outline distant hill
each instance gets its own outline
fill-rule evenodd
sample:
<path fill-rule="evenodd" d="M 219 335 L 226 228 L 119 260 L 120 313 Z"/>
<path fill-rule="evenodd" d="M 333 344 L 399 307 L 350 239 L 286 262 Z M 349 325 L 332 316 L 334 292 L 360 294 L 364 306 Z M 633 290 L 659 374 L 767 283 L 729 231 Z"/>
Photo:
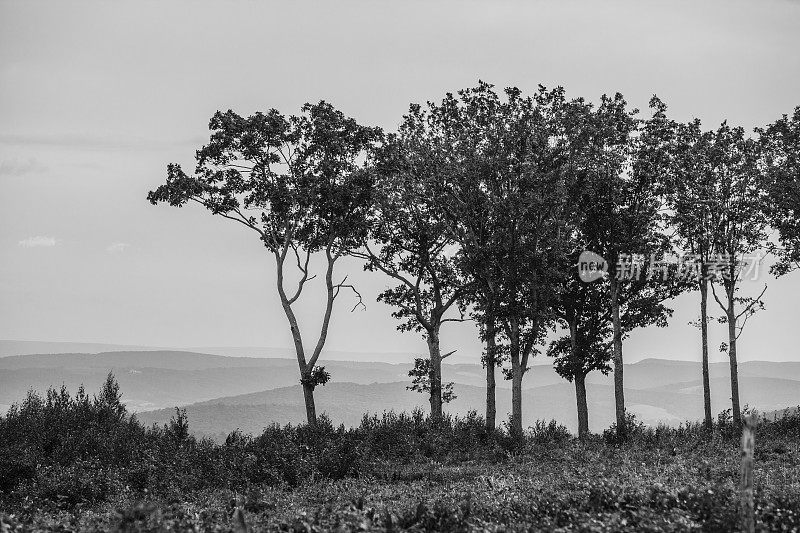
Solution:
<path fill-rule="evenodd" d="M 43 354 L 97 354 L 107 352 L 133 352 L 146 351 L 187 352 L 232 357 L 259 358 L 271 358 L 295 360 L 294 348 L 288 347 L 241 346 L 195 346 L 167 347 L 95 343 L 4 340 L 0 339 L 0 358 L 18 355 Z M 323 350 L 324 360 L 369 362 L 378 361 L 393 363 L 413 360 L 414 354 L 407 352 L 358 352 L 335 350 Z"/>
<path fill-rule="evenodd" d="M 188 406 L 192 430 L 204 434 L 223 434 L 237 427 L 256 432 L 271 422 L 296 423 L 305 419 L 296 363 L 293 359 L 227 356 L 172 350 L 126 350 L 98 353 L 30 354 L 0 358 L 0 412 L 24 397 L 29 388 L 41 391 L 64 384 L 73 394 L 82 383 L 90 394 L 99 389 L 108 371 L 116 373 L 127 406 L 149 422 L 165 423 L 172 416 L 174 406 Z M 322 360 L 333 381 L 317 390 L 318 412 L 327 412 L 335 422 L 356 426 L 365 412 L 380 413 L 385 410 L 408 411 L 415 407 L 428 408 L 424 396 L 406 390 L 411 358 L 399 364 Z M 648 359 L 625 366 L 627 407 L 645 422 L 674 424 L 702 417 L 702 396 L 699 363 Z M 740 364 L 742 402 L 765 412 L 800 404 L 800 363 L 747 362 Z M 553 418 L 574 429 L 575 410 L 574 387 L 556 374 L 551 365 L 536 364 L 525 377 L 525 423 Z M 448 406 L 451 412 L 462 414 L 473 408 L 481 414 L 485 403 L 484 370 L 479 364 L 445 364 L 443 371 L 444 380 L 456 382 L 457 399 Z M 591 429 L 598 431 L 613 422 L 613 377 L 593 372 L 587 380 Z M 712 410 L 717 413 L 730 405 L 728 364 L 715 362 L 710 369 L 712 381 Z M 510 407 L 507 381 L 498 380 L 498 420 L 504 420 Z"/>
<path fill-rule="evenodd" d="M 17 355 L 38 354 L 77 353 L 94 353 L 114 351 L 133 351 L 154 350 L 163 349 L 146 346 L 98 343 L 54 342 L 42 341 L 0 340 L 0 358 L 4 357 Z"/>
<path fill-rule="evenodd" d="M 272 423 L 299 423 L 305 420 L 302 392 L 298 385 L 238 396 L 225 397 L 186 406 L 191 430 L 197 434 L 221 438 L 236 429 L 256 434 Z M 385 411 L 410 412 L 416 407 L 427 411 L 427 400 L 425 396 L 406 389 L 408 382 L 368 384 L 332 383 L 318 388 L 315 395 L 318 412 L 324 412 L 337 424 L 342 423 L 349 427 L 358 425 L 365 413 L 381 414 Z M 646 423 L 655 424 L 662 422 L 675 425 L 702 412 L 702 404 L 698 409 L 693 404 L 699 399 L 688 395 L 664 391 L 649 392 L 630 389 L 627 394 L 631 409 Z M 576 430 L 574 388 L 568 383 L 525 389 L 523 406 L 524 424 L 531 425 L 538 419 L 555 419 L 574 431 Z M 600 431 L 611 424 L 614 418 L 613 389 L 609 386 L 602 385 L 589 387 L 590 424 L 592 431 Z M 454 388 L 457 398 L 445 407 L 450 414 L 464 415 L 471 409 L 483 414 L 485 398 L 485 388 L 458 384 Z M 138 418 L 148 424 L 165 424 L 174 414 L 174 409 L 138 413 Z M 499 390 L 497 399 L 498 423 L 505 421 L 511 407 L 509 390 Z"/>
<path fill-rule="evenodd" d="M 304 422 L 305 414 L 300 386 L 292 386 L 234 396 L 224 397 L 193 404 L 186 407 L 191 429 L 195 433 L 219 438 L 236 429 L 257 434 L 274 421 L 281 424 Z M 385 411 L 408 412 L 416 408 L 427 410 L 426 396 L 406 389 L 408 382 L 366 384 L 348 383 L 332 383 L 318 388 L 315 394 L 318 412 L 325 412 L 337 425 L 358 426 L 364 413 L 380 414 Z M 626 388 L 627 407 L 642 421 L 651 425 L 662 423 L 674 426 L 689 420 L 698 420 L 703 417 L 702 392 L 685 383 L 674 386 L 648 389 Z M 556 420 L 576 432 L 574 386 L 563 381 L 558 384 L 527 388 L 524 392 L 523 416 L 525 425 L 532 425 L 537 419 Z M 770 378 L 743 377 L 740 384 L 742 398 L 760 410 L 772 409 L 774 404 L 786 405 L 787 398 L 800 398 L 800 382 Z M 599 432 L 614 422 L 614 398 L 612 385 L 589 385 L 587 392 L 590 414 L 590 429 Z M 457 398 L 445 407 L 448 413 L 463 415 L 472 409 L 483 415 L 486 389 L 472 385 L 456 384 L 454 388 Z M 716 414 L 730 405 L 728 382 L 723 379 L 712 381 L 712 406 Z M 140 419 L 147 423 L 165 424 L 174 414 L 173 408 L 156 411 L 139 413 Z M 509 390 L 500 389 L 497 398 L 498 422 L 505 420 L 511 407 Z"/>
<path fill-rule="evenodd" d="M 42 391 L 51 386 L 59 387 L 63 384 L 73 393 L 82 383 L 90 393 L 98 389 L 109 371 L 113 371 L 123 391 L 123 399 L 132 411 L 183 405 L 227 395 L 243 394 L 299 382 L 297 363 L 289 359 L 229 357 L 176 351 L 142 351 L 138 352 L 112 352 L 96 354 L 35 354 L 0 358 L 0 404 L 8 405 L 23 398 L 29 389 Z M 325 362 L 326 369 L 337 379 L 363 383 L 394 381 L 406 379 L 410 364 Z M 476 374 L 474 381 L 482 379 Z"/>

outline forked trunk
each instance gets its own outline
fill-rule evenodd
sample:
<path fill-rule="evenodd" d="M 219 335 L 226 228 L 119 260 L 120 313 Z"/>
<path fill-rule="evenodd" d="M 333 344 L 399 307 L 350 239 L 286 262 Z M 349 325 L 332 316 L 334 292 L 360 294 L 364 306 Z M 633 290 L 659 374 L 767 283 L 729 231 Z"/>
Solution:
<path fill-rule="evenodd" d="M 702 353 L 702 371 L 704 402 L 704 424 L 707 430 L 712 430 L 712 417 L 710 387 L 708 345 L 708 318 L 707 314 L 708 294 L 708 281 L 705 275 L 705 265 L 701 272 L 700 290 L 701 296 L 701 331 Z"/>
<path fill-rule="evenodd" d="M 613 361 L 615 405 L 617 436 L 620 440 L 624 439 L 626 434 L 626 420 L 624 392 L 622 340 L 622 335 L 620 315 L 619 294 L 619 282 L 612 277 L 611 280 L 611 300 L 613 332 Z"/>

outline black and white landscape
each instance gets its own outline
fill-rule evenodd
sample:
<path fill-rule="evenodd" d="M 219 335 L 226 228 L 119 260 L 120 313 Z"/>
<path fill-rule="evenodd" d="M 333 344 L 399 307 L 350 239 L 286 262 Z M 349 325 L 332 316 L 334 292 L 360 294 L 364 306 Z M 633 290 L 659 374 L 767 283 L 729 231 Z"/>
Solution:
<path fill-rule="evenodd" d="M 268 1 L 74 2 L 0 0 L 0 533 L 38 531 L 178 532 L 501 531 L 800 531 L 800 53 L 800 3 L 794 0 L 615 1 Z"/>

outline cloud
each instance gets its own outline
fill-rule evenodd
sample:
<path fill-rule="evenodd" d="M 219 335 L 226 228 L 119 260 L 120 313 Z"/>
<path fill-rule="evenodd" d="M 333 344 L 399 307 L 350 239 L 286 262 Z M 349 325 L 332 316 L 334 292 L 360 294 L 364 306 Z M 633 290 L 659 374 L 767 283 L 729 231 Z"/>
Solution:
<path fill-rule="evenodd" d="M 57 245 L 57 241 L 54 237 L 40 236 L 36 236 L 32 237 L 29 237 L 26 239 L 19 241 L 18 245 L 25 248 L 42 247 L 53 247 Z"/>
<path fill-rule="evenodd" d="M 199 136 L 189 138 L 155 139 L 111 133 L 104 135 L 88 135 L 75 133 L 57 134 L 43 134 L 33 135 L 0 133 L 0 145 L 36 147 L 50 147 L 99 151 L 159 150 L 172 149 L 176 147 L 197 146 L 203 143 L 205 139 Z"/>
<path fill-rule="evenodd" d="M 119 242 L 115 242 L 106 247 L 106 251 L 110 253 L 120 253 L 125 251 L 130 245 L 126 243 Z"/>

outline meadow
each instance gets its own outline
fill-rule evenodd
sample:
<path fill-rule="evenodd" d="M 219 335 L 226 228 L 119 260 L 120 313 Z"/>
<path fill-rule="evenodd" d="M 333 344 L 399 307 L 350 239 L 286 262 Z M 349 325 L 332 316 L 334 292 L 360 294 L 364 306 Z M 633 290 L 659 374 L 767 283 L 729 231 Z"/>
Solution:
<path fill-rule="evenodd" d="M 189 430 L 191 423 L 179 409 L 168 425 L 146 427 L 125 411 L 114 377 L 95 395 L 51 389 L 43 398 L 32 392 L 0 419 L 0 502 L 2 531 L 242 531 L 246 530 L 307 531 L 493 531 L 516 530 L 569 531 L 726 531 L 739 527 L 739 432 L 727 413 L 721 413 L 711 433 L 693 422 L 677 428 L 643 426 L 630 416 L 626 442 L 617 442 L 615 427 L 579 440 L 557 423 L 536 422 L 520 439 L 511 437 L 507 425 L 490 435 L 478 414 L 432 421 L 421 412 L 366 415 L 358 428 L 335 427 L 323 415 L 317 427 L 273 425 L 257 436 L 232 432 L 223 443 L 193 437 Z M 755 490 L 757 529 L 786 532 L 800 528 L 800 414 L 788 410 L 782 417 L 760 420 L 756 435 Z"/>

